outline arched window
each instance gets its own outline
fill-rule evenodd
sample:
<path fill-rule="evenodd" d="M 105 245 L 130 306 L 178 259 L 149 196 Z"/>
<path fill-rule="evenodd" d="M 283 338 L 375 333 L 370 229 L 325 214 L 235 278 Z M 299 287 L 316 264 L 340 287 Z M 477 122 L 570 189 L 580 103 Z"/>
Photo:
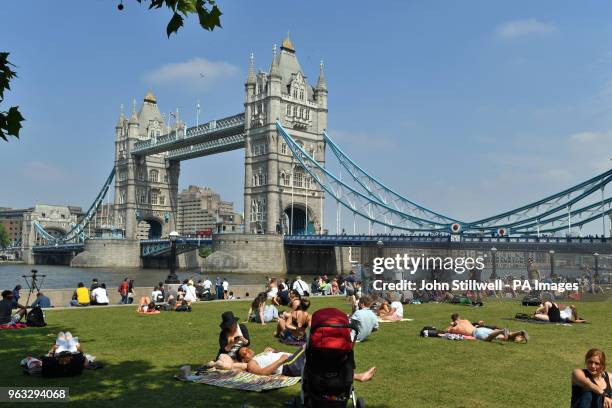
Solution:
<path fill-rule="evenodd" d="M 300 90 L 299 95 L 299 99 L 302 100 L 304 99 L 304 91 L 302 90 Z"/>
<path fill-rule="evenodd" d="M 287 104 L 287 107 L 286 112 L 287 116 L 290 116 L 291 114 L 291 105 Z"/>
<path fill-rule="evenodd" d="M 303 109 L 301 106 L 299 109 L 299 117 L 302 117 L 303 115 Z"/>
<path fill-rule="evenodd" d="M 309 120 L 309 115 L 310 117 L 309 113 L 310 111 L 309 109 L 305 109 L 305 119 L 308 120 Z"/>
<path fill-rule="evenodd" d="M 158 182 L 159 178 L 159 171 L 154 169 L 149 171 L 149 181 L 156 182 Z"/>

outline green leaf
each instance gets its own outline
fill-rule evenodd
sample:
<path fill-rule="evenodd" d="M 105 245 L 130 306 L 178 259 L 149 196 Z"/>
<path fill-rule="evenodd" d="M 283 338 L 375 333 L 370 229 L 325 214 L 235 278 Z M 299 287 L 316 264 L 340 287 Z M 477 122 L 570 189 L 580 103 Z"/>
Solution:
<path fill-rule="evenodd" d="M 10 108 L 6 117 L 6 124 L 7 124 L 6 128 L 8 134 L 19 138 L 19 132 L 22 127 L 21 122 L 25 120 L 25 119 L 19 111 L 16 106 Z"/>
<path fill-rule="evenodd" d="M 172 33 L 176 33 L 177 32 L 179 28 L 183 26 L 183 17 L 176 12 L 174 12 L 173 16 L 169 23 L 168 24 L 167 29 L 167 33 L 168 39 Z"/>
<path fill-rule="evenodd" d="M 188 14 L 195 13 L 197 8 L 196 4 L 196 0 L 179 0 L 177 10 L 184 14 L 182 15 L 188 16 Z"/>

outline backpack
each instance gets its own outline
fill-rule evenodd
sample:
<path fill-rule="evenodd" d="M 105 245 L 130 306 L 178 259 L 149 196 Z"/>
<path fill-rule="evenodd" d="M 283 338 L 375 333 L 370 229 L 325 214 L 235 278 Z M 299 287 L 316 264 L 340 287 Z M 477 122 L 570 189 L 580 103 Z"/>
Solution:
<path fill-rule="evenodd" d="M 39 306 L 36 306 L 31 309 L 27 315 L 26 322 L 27 326 L 32 327 L 43 327 L 47 325 L 45 321 L 44 314 L 42 310 Z"/>
<path fill-rule="evenodd" d="M 438 337 L 438 335 L 442 332 L 431 326 L 425 326 L 420 332 L 420 336 L 423 337 Z"/>
<path fill-rule="evenodd" d="M 84 355 L 81 353 L 74 354 L 69 352 L 64 352 L 52 357 L 46 356 L 42 356 L 42 377 L 59 377 L 80 375 L 82 372 L 84 367 L 85 359 Z"/>
<path fill-rule="evenodd" d="M 525 313 L 518 313 L 515 315 L 515 319 L 524 320 L 529 320 L 533 317 Z"/>

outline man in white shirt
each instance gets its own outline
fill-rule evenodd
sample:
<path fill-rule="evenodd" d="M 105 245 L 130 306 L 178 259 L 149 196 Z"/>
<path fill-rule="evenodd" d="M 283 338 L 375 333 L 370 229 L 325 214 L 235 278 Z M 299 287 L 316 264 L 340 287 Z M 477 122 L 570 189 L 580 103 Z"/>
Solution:
<path fill-rule="evenodd" d="M 208 291 L 210 292 L 212 287 L 212 282 L 207 278 L 206 278 L 203 283 L 203 288 L 205 292 Z"/>
<path fill-rule="evenodd" d="M 308 293 L 308 284 L 301 279 L 301 276 L 297 276 L 297 277 L 293 285 L 292 289 L 296 290 L 300 295 L 301 296 L 307 295 Z"/>
<path fill-rule="evenodd" d="M 91 293 L 92 304 L 101 305 L 108 305 L 109 301 L 106 289 L 106 285 L 103 283 L 102 285 L 95 288 Z"/>
<path fill-rule="evenodd" d="M 156 303 L 162 302 L 164 301 L 163 297 L 163 293 L 158 286 L 152 291 L 151 298 L 151 300 Z"/>

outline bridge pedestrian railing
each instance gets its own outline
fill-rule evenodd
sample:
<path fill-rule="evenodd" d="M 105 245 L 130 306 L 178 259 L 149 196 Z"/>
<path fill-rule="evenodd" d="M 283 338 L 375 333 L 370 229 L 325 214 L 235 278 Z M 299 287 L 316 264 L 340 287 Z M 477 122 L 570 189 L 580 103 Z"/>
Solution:
<path fill-rule="evenodd" d="M 140 241 L 141 257 L 152 257 L 165 255 L 171 252 L 171 242 L 167 239 L 149 239 Z M 177 254 L 186 252 L 196 248 L 212 245 L 212 238 L 200 238 L 178 237 L 176 243 Z"/>
<path fill-rule="evenodd" d="M 178 132 L 172 132 L 159 137 L 137 142 L 134 146 L 132 154 L 139 155 L 146 155 L 155 154 L 171 150 L 175 150 L 178 147 L 188 146 L 203 142 L 210 138 L 220 138 L 225 136 L 229 133 L 238 132 L 242 133 L 244 129 L 244 112 L 221 119 L 216 120 L 194 127 L 188 128 L 184 135 Z"/>

